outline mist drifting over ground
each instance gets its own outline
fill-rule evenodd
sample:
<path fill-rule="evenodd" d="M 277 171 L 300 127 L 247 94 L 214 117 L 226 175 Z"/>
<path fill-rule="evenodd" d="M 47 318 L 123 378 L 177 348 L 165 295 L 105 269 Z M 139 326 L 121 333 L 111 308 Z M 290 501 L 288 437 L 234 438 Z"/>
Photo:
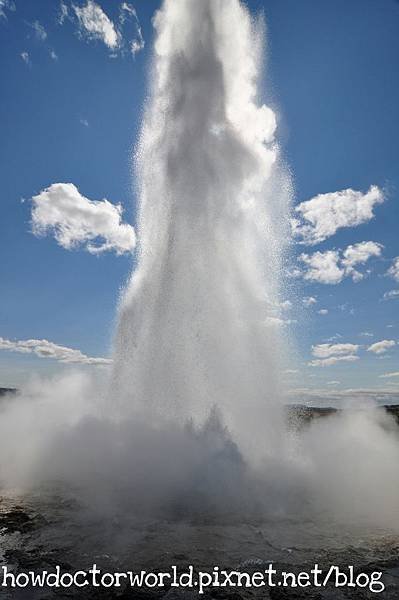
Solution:
<path fill-rule="evenodd" d="M 188 518 L 207 513 L 221 519 L 312 515 L 397 529 L 399 512 L 399 438 L 391 418 L 369 407 L 314 423 L 301 433 L 287 432 L 283 418 L 280 364 L 285 342 L 277 324 L 276 313 L 282 298 L 284 256 L 287 251 L 290 180 L 279 156 L 275 113 L 259 99 L 264 30 L 237 0 L 166 0 L 154 20 L 156 32 L 150 88 L 136 159 L 136 175 L 140 189 L 138 265 L 121 300 L 115 346 L 113 373 L 105 381 L 76 372 L 54 380 L 36 381 L 15 399 L 4 402 L 0 411 L 0 479 L 4 490 L 13 487 L 28 489 L 53 481 L 64 483 L 101 509 Z"/>

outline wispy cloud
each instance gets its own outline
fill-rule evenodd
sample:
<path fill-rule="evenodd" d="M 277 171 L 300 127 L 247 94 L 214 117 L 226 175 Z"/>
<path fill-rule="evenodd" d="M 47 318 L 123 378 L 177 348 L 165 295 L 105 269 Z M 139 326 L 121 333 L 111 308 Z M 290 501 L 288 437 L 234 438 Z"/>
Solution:
<path fill-rule="evenodd" d="M 39 41 L 44 42 L 47 38 L 47 33 L 43 25 L 37 20 L 32 23 L 29 23 L 30 27 L 33 29 L 35 38 Z"/>
<path fill-rule="evenodd" d="M 309 364 L 309 366 L 318 367 L 330 366 L 340 362 L 352 362 L 359 359 L 357 353 L 360 347 L 359 345 L 350 343 L 342 343 L 334 344 L 325 343 L 312 346 L 312 354 L 315 358 Z"/>
<path fill-rule="evenodd" d="M 326 342 L 331 342 L 336 341 L 340 339 L 342 339 L 343 336 L 341 334 L 337 333 L 335 334 L 327 339 L 326 338 Z"/>
<path fill-rule="evenodd" d="M 397 372 L 388 372 L 378 376 L 380 377 L 378 378 L 399 378 L 399 371 L 395 371 Z"/>
<path fill-rule="evenodd" d="M 308 297 L 304 297 L 302 300 L 302 302 L 305 307 L 309 307 L 317 303 L 317 299 L 315 297 L 309 296 Z"/>
<path fill-rule="evenodd" d="M 134 56 L 139 52 L 145 48 L 145 42 L 143 37 L 141 28 L 135 8 L 130 4 L 123 2 L 120 8 L 120 15 L 119 19 L 120 25 L 126 36 L 126 28 L 129 26 L 132 30 L 130 36 L 127 36 L 130 38 L 129 45 L 131 54 Z"/>
<path fill-rule="evenodd" d="M 376 186 L 371 186 L 368 191 L 364 193 L 350 189 L 324 194 L 320 194 L 313 198 L 298 205 L 295 209 L 297 217 L 291 220 L 293 235 L 298 238 L 301 243 L 308 245 L 315 245 L 334 235 L 339 228 L 351 227 L 359 225 L 368 221 L 374 217 L 373 208 L 384 201 L 384 193 Z"/>
<path fill-rule="evenodd" d="M 296 324 L 298 320 L 294 319 L 286 319 L 279 317 L 275 316 L 271 316 L 267 318 L 265 322 L 267 326 L 283 326 L 287 325 Z"/>
<path fill-rule="evenodd" d="M 79 5 L 73 3 L 61 2 L 58 22 L 61 26 L 67 21 L 73 22 L 77 27 L 80 37 L 87 40 L 96 40 L 101 42 L 110 50 L 111 56 L 115 57 L 118 54 L 124 54 L 129 53 L 134 56 L 145 47 L 145 43 L 137 13 L 133 5 L 126 2 L 121 3 L 119 9 L 119 15 L 118 19 L 114 21 L 109 17 L 100 4 L 92 0 L 87 0 L 85 4 Z"/>
<path fill-rule="evenodd" d="M 32 232 L 37 236 L 52 234 L 60 246 L 68 250 L 81 246 L 92 254 L 98 254 L 107 251 L 113 251 L 119 255 L 133 251 L 136 241 L 134 229 L 131 225 L 122 223 L 122 206 L 113 204 L 106 199 L 99 201 L 92 201 L 80 194 L 79 190 L 71 183 L 55 183 L 32 198 Z"/>
<path fill-rule="evenodd" d="M 292 303 L 290 300 L 286 300 L 284 301 L 283 301 L 278 304 L 278 308 L 285 311 L 293 309 L 292 308 Z"/>
<path fill-rule="evenodd" d="M 385 300 L 389 300 L 398 299 L 399 297 L 399 289 L 395 289 L 384 293 L 383 298 Z"/>
<path fill-rule="evenodd" d="M 59 25 L 63 25 L 65 21 L 65 20 L 69 18 L 69 11 L 68 7 L 65 3 L 61 1 L 59 9 L 58 20 L 57 18 L 58 22 Z"/>
<path fill-rule="evenodd" d="M 331 366 L 336 364 L 340 362 L 351 362 L 359 360 L 359 356 L 355 355 L 345 355 L 341 356 L 332 356 L 328 358 L 324 359 L 315 359 L 310 362 L 308 366 L 317 367 L 322 367 Z"/>
<path fill-rule="evenodd" d="M 364 274 L 355 268 L 355 266 L 365 264 L 371 257 L 380 257 L 383 247 L 381 244 L 371 241 L 365 241 L 353 245 L 349 245 L 345 250 L 328 250 L 324 252 L 317 251 L 311 255 L 304 253 L 299 256 L 299 261 L 305 265 L 305 269 L 302 273 L 303 279 L 329 285 L 337 284 L 347 277 L 351 277 L 353 281 L 357 282 L 364 278 Z"/>
<path fill-rule="evenodd" d="M 392 277 L 395 281 L 399 282 L 399 257 L 397 257 L 393 259 L 392 264 L 388 270 L 386 274 L 390 277 Z"/>
<path fill-rule="evenodd" d="M 9 11 L 13 12 L 16 10 L 16 6 L 14 2 L 11 0 L 0 0 L 0 19 L 7 19 L 7 11 Z"/>
<path fill-rule="evenodd" d="M 107 365 L 112 363 L 112 359 L 96 357 L 90 357 L 78 350 L 56 344 L 45 339 L 41 340 L 36 339 L 20 340 L 16 341 L 5 339 L 0 337 L 0 350 L 4 350 L 12 352 L 27 354 L 34 354 L 39 357 L 53 359 L 61 363 L 91 365 Z"/>
<path fill-rule="evenodd" d="M 20 56 L 23 61 L 27 66 L 31 66 L 32 63 L 31 62 L 29 53 L 25 51 L 24 51 L 20 53 Z"/>
<path fill-rule="evenodd" d="M 121 41 L 121 37 L 119 32 L 112 21 L 98 4 L 92 0 L 88 0 L 86 5 L 82 6 L 72 5 L 73 10 L 77 18 L 81 34 L 88 39 L 96 39 L 101 41 L 110 49 L 115 50 L 119 48 Z"/>

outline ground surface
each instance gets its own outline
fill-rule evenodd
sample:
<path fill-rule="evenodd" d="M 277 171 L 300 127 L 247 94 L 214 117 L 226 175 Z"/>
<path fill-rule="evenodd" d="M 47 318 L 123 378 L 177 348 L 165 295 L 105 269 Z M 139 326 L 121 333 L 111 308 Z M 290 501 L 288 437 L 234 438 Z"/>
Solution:
<path fill-rule="evenodd" d="M 213 522 L 211 516 L 191 520 L 145 519 L 137 520 L 126 507 L 120 511 L 96 513 L 89 506 L 77 502 L 68 491 L 54 488 L 21 495 L 16 491 L 0 492 L 0 565 L 7 565 L 13 572 L 52 570 L 59 564 L 62 571 L 88 570 L 95 563 L 104 571 L 114 572 L 140 569 L 168 571 L 175 564 L 181 572 L 191 564 L 198 570 L 212 570 L 215 565 L 227 570 L 262 571 L 272 562 L 275 569 L 296 572 L 309 571 L 317 562 L 322 569 L 328 569 L 331 564 L 345 568 L 353 564 L 355 573 L 381 571 L 386 590 L 378 595 L 366 589 L 337 589 L 333 587 L 297 589 L 244 589 L 212 588 L 200 597 L 196 590 L 162 589 L 77 590 L 21 589 L 0 588 L 1 600 L 49 600 L 55 598 L 72 598 L 102 600 L 128 599 L 139 600 L 182 600 L 196 598 L 227 600 L 242 600 L 260 598 L 275 600 L 308 598 L 312 600 L 381 598 L 391 600 L 399 599 L 399 537 L 387 531 L 373 531 L 345 526 L 323 519 L 290 519 L 283 517 L 259 521 L 242 518 L 238 521 L 226 516 L 225 522 Z M 311 419 L 331 414 L 331 409 L 291 408 L 291 417 L 302 427 Z M 389 409 L 398 418 L 399 406 Z"/>
<path fill-rule="evenodd" d="M 339 527 L 336 523 L 296 522 L 282 519 L 265 522 L 216 523 L 159 520 L 137 521 L 126 515 L 122 519 L 116 515 L 106 517 L 95 515 L 63 497 L 46 495 L 27 498 L 3 497 L 0 504 L 0 561 L 16 572 L 33 570 L 54 569 L 57 564 L 65 571 L 88 569 L 95 563 L 103 570 L 111 572 L 143 569 L 168 571 L 173 564 L 183 571 L 192 563 L 197 570 L 211 570 L 215 565 L 228 569 L 240 569 L 247 572 L 264 570 L 272 561 L 274 568 L 295 572 L 310 570 L 316 562 L 324 569 L 332 564 L 344 567 L 354 564 L 355 572 L 381 571 L 386 590 L 378 597 L 396 600 L 399 596 L 399 538 L 382 531 L 374 533 Z M 101 591 L 71 589 L 62 591 L 28 589 L 15 591 L 7 588 L 0 593 L 4 600 L 13 599 L 88 598 L 99 599 L 130 598 L 140 600 L 163 598 L 167 600 L 198 598 L 196 591 L 170 589 Z M 333 598 L 371 598 L 377 595 L 365 590 L 339 590 L 329 587 L 325 589 L 287 590 L 277 587 L 271 590 L 215 589 L 207 591 L 203 598 L 227 599 L 268 598 L 272 600 L 302 598 L 326 599 Z"/>

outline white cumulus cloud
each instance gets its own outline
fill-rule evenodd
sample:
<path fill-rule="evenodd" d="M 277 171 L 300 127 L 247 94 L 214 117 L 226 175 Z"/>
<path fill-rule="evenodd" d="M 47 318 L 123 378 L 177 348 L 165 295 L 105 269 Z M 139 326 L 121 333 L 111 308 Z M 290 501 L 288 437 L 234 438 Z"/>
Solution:
<path fill-rule="evenodd" d="M 312 346 L 312 353 L 314 357 L 321 358 L 326 358 L 332 356 L 345 355 L 349 354 L 353 354 L 357 352 L 360 346 L 356 344 L 348 343 L 344 343 L 332 344 L 325 343 Z"/>
<path fill-rule="evenodd" d="M 107 365 L 112 363 L 111 359 L 96 357 L 90 357 L 78 350 L 56 344 L 45 339 L 41 340 L 36 339 L 20 340 L 16 341 L 5 339 L 0 336 L 0 350 L 4 350 L 14 352 L 26 354 L 34 354 L 39 357 L 46 358 L 50 358 L 63 363 L 74 364 L 97 365 Z"/>
<path fill-rule="evenodd" d="M 382 354 L 386 352 L 388 350 L 396 345 L 396 342 L 393 340 L 382 340 L 374 343 L 367 348 L 367 351 L 372 352 L 376 354 Z"/>
<path fill-rule="evenodd" d="M 365 193 L 349 189 L 319 195 L 298 205 L 295 209 L 297 217 L 292 219 L 291 223 L 294 236 L 298 238 L 301 244 L 315 245 L 334 235 L 338 229 L 345 227 L 351 227 L 359 225 L 368 221 L 374 217 L 373 208 L 384 201 L 384 195 L 381 189 L 374 185 Z"/>
<path fill-rule="evenodd" d="M 100 201 L 92 201 L 81 194 L 73 183 L 55 183 L 48 187 L 32 198 L 32 231 L 37 237 L 51 233 L 59 244 L 66 249 L 70 249 L 83 245 L 86 250 L 94 255 L 107 251 L 113 251 L 119 255 L 133 251 L 136 241 L 135 232 L 131 225 L 122 223 L 122 205 L 115 205 L 105 199 Z"/>
<path fill-rule="evenodd" d="M 370 241 L 366 242 L 362 242 L 352 245 L 350 245 L 344 250 L 343 255 L 342 263 L 347 269 L 351 269 L 354 266 L 358 264 L 363 264 L 367 262 L 371 256 L 380 256 L 383 246 L 378 243 Z"/>
<path fill-rule="evenodd" d="M 303 273 L 303 277 L 305 280 L 314 281 L 325 284 L 336 284 L 341 282 L 344 277 L 344 270 L 340 268 L 339 263 L 340 257 L 338 251 L 333 250 L 329 250 L 325 252 L 318 251 L 311 255 L 306 254 L 304 253 L 299 256 L 299 260 L 305 265 L 306 269 Z"/>
<path fill-rule="evenodd" d="M 382 252 L 383 246 L 378 243 L 370 241 L 365 241 L 349 246 L 343 250 L 328 250 L 324 252 L 318 251 L 310 255 L 303 252 L 298 259 L 305 265 L 306 269 L 302 273 L 303 279 L 325 284 L 339 284 L 345 277 L 350 277 L 356 282 L 360 281 L 365 275 L 354 268 L 357 265 L 365 264 L 370 258 L 380 256 Z"/>

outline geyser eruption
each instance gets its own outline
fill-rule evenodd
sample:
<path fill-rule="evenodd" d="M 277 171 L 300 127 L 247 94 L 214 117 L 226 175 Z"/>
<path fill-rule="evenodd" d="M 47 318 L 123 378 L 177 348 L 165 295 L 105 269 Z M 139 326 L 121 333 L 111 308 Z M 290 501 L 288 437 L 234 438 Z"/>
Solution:
<path fill-rule="evenodd" d="M 278 306 L 280 275 L 289 192 L 288 179 L 279 165 L 275 113 L 259 100 L 260 61 L 262 46 L 262 23 L 255 24 L 238 0 L 167 0 L 155 18 L 156 37 L 152 70 L 151 96 L 145 113 L 136 166 L 140 194 L 138 267 L 134 273 L 122 303 L 117 338 L 112 394 L 116 391 L 121 416 L 131 409 L 134 414 L 148 414 L 153 419 L 203 417 L 213 404 L 218 406 L 241 448 L 262 455 L 276 448 L 280 417 L 277 375 L 280 347 L 273 318 Z"/>
<path fill-rule="evenodd" d="M 303 516 L 334 516 L 343 522 L 397 528 L 399 513 L 399 448 L 397 427 L 389 417 L 377 411 L 351 412 L 316 423 L 293 435 L 285 431 L 280 399 L 282 389 L 278 365 L 285 350 L 278 318 L 290 196 L 290 182 L 279 158 L 274 112 L 259 99 L 263 23 L 254 23 L 239 0 L 166 0 L 155 18 L 156 37 L 151 75 L 151 88 L 136 157 L 139 203 L 139 247 L 137 267 L 121 301 L 113 371 L 108 382 L 74 372 L 50 382 L 36 381 L 0 407 L 0 486 L 29 488 L 56 481 L 89 499 L 89 504 L 132 515 L 173 516 L 212 515 L 217 521 L 290 514 L 300 523 Z"/>

